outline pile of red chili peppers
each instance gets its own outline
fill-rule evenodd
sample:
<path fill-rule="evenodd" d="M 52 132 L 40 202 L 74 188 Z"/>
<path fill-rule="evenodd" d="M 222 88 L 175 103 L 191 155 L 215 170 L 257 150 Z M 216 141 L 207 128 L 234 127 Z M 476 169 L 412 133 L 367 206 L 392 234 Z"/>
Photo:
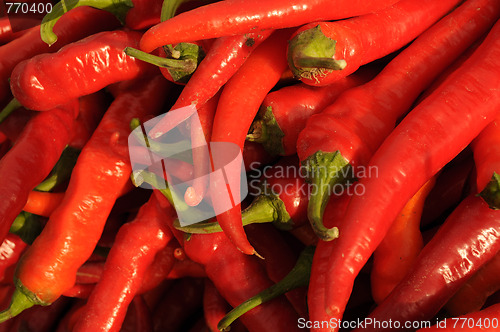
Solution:
<path fill-rule="evenodd" d="M 53 3 L 41 23 L 31 28 L 16 32 L 8 17 L 0 19 L 0 276 L 0 331 L 44 332 L 283 331 L 500 331 L 500 20 L 500 0 L 224 0 L 69 0 Z M 175 130 L 174 116 L 158 117 L 186 106 L 194 106 L 199 119 L 179 132 L 194 145 L 231 143 L 242 152 L 247 182 L 228 189 L 233 198 L 242 196 L 238 189 L 246 185 L 250 194 L 220 212 L 220 184 L 206 178 L 210 155 L 197 149 L 163 161 L 170 178 L 191 184 L 180 196 L 162 176 L 132 163 L 147 163 L 165 147 L 180 148 L 185 141 L 166 143 L 158 140 Z M 209 201 L 219 213 L 214 217 L 186 226 L 180 220 L 181 211 L 195 211 Z M 158 116 L 143 146 L 130 144 L 139 128 Z M 29 10 L 48 8 L 26 0 Z M 24 19 L 18 14 L 16 27 Z M 27 15 L 25 26 L 33 26 Z"/>

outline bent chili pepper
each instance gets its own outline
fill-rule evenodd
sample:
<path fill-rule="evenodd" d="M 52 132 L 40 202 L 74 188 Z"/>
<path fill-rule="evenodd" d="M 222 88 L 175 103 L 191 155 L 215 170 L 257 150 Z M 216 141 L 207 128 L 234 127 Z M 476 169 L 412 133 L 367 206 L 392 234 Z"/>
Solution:
<path fill-rule="evenodd" d="M 305 126 L 307 119 L 314 114 L 321 112 L 324 108 L 333 103 L 338 96 L 344 91 L 367 82 L 374 76 L 370 72 L 366 72 L 350 75 L 324 87 L 312 87 L 303 83 L 282 88 L 267 95 L 262 104 L 256 117 L 253 122 L 246 139 L 250 141 L 261 143 L 265 147 L 266 151 L 272 155 L 282 155 L 286 156 L 296 154 L 297 150 L 297 141 L 299 134 Z"/>
<path fill-rule="evenodd" d="M 144 35 L 141 41 L 141 49 L 148 53 L 163 45 L 240 34 L 244 34 L 256 30 L 275 29 L 293 27 L 315 21 L 340 19 L 372 12 L 386 7 L 393 4 L 396 0 L 375 0 L 368 3 L 357 0 L 348 1 L 344 0 L 299 1 L 293 2 L 282 0 L 276 0 L 272 2 L 233 0 L 206 5 L 178 15 L 149 29 Z"/>
<path fill-rule="evenodd" d="M 147 269 L 154 259 L 156 255 L 173 237 L 169 229 L 162 220 L 166 213 L 174 213 L 165 211 L 159 207 L 154 194 L 149 201 L 142 206 L 134 220 L 124 225 L 120 228 L 107 258 L 102 276 L 90 296 L 73 331 L 119 331 L 121 327 L 130 303 L 140 289 Z"/>
<path fill-rule="evenodd" d="M 477 188 L 481 195 L 490 206 L 491 208 L 500 209 L 500 111 L 499 113 L 492 123 L 487 126 L 479 135 L 475 140 L 472 145 L 473 150 L 477 176 Z"/>
<path fill-rule="evenodd" d="M 0 201 L 0 239 L 4 239 L 13 221 L 23 208 L 31 191 L 47 177 L 58 160 L 65 147 L 70 141 L 78 110 L 78 102 L 75 100 L 68 104 L 43 113 L 38 114 L 27 124 L 13 148 L 0 160 L 0 197 L 11 197 Z M 22 163 L 23 167 L 18 167 Z"/>
<path fill-rule="evenodd" d="M 335 229 L 329 230 L 322 225 L 322 214 L 331 190 L 350 177 L 366 177 L 371 170 L 365 166 L 370 158 L 394 127 L 399 118 L 407 112 L 420 93 L 432 83 L 434 79 L 477 39 L 489 30 L 500 13 L 500 2 L 490 0 L 474 0 L 466 2 L 423 33 L 408 47 L 392 60 L 376 78 L 361 86 L 349 90 L 342 94 L 333 104 L 309 119 L 297 142 L 297 150 L 301 161 L 308 169 L 308 177 L 316 189 L 310 198 L 308 215 L 314 229 L 320 238 L 327 240 L 336 237 Z"/>
<path fill-rule="evenodd" d="M 22 36 L 5 45 L 0 46 L 0 103 L 4 102 L 10 94 L 10 89 L 8 80 L 14 67 L 20 62 L 42 53 L 48 53 L 55 52 L 63 46 L 81 39 L 101 31 L 114 29 L 119 26 L 118 21 L 109 13 L 86 7 L 73 10 L 57 23 L 54 28 L 59 37 L 59 41 L 50 47 L 40 39 L 40 26 L 32 28 Z M 59 68 L 56 73 L 60 72 Z"/>
<path fill-rule="evenodd" d="M 82 151 L 75 167 L 63 201 L 52 214 L 43 231 L 37 238 L 18 265 L 16 276 L 17 288 L 10 308 L 2 313 L 0 321 L 4 321 L 9 318 L 18 314 L 23 310 L 36 304 L 46 305 L 52 303 L 66 290 L 73 286 L 78 268 L 90 257 L 98 241 L 109 213 L 121 190 L 129 181 L 131 169 L 127 148 L 128 144 L 129 124 L 132 118 L 154 114 L 160 110 L 166 97 L 167 82 L 160 75 L 144 81 L 138 81 L 136 86 L 119 95 L 111 105 L 90 140 Z"/>
<path fill-rule="evenodd" d="M 404 322 L 410 321 L 422 321 L 431 319 L 461 286 L 482 266 L 495 256 L 500 249 L 500 211 L 491 210 L 481 197 L 469 196 L 456 208 L 429 243 L 424 248 L 411 269 L 385 300 L 368 316 L 374 320 L 398 322 L 404 327 Z M 367 326 L 362 331 L 382 331 L 374 326 Z M 395 328 L 389 329 L 383 331 L 398 330 Z"/>
<path fill-rule="evenodd" d="M 312 23 L 300 28 L 289 42 L 287 55 L 289 65 L 295 77 L 308 84 L 315 85 L 325 85 L 353 73 L 362 65 L 371 62 L 399 49 L 419 35 L 437 21 L 461 1 L 457 0 L 436 1 L 430 0 L 416 2 L 412 0 L 401 0 L 392 6 L 370 14 L 338 22 L 328 22 Z"/>
<path fill-rule="evenodd" d="M 279 79 L 286 68 L 285 49 L 287 37 L 292 33 L 288 30 L 280 30 L 275 32 L 254 51 L 238 71 L 226 84 L 220 97 L 213 125 L 211 142 L 222 142 L 236 144 L 242 151 L 246 135 L 262 101 Z M 217 219 L 222 228 L 236 247 L 246 254 L 253 255 L 255 251 L 246 238 L 241 221 L 241 206 L 239 202 L 240 193 L 233 190 L 232 195 L 238 202 L 229 210 L 218 215 Z M 210 192 L 214 198 L 222 188 L 218 188 L 216 181 L 210 180 Z M 216 206 L 222 203 L 218 200 L 212 200 L 215 210 L 225 211 L 226 207 L 219 208 Z M 239 183 L 240 179 L 230 178 L 229 183 Z"/>
<path fill-rule="evenodd" d="M 384 238 L 375 251 L 373 257 L 373 265 L 370 273 L 372 296 L 376 303 L 380 303 L 402 279 L 414 263 L 423 246 L 423 242 L 422 235 L 420 231 L 420 221 L 425 200 L 434 185 L 435 178 L 432 178 L 408 201 L 397 217 L 393 222 Z"/>
<path fill-rule="evenodd" d="M 496 60 L 500 55 L 500 24 L 496 23 L 485 40 L 468 60 L 456 71 L 452 74 L 427 98 L 410 112 L 386 139 L 369 162 L 369 166 L 376 167 L 378 171 L 377 177 L 368 177 L 361 179 L 359 183 L 364 189 L 363 195 L 354 196 L 349 205 L 342 223 L 346 236 L 342 236 L 333 243 L 334 249 L 329 261 L 326 309 L 336 318 L 340 319 L 356 276 L 383 238 L 391 224 L 408 199 L 412 197 L 417 190 L 472 141 L 487 124 L 492 121 L 500 105 L 500 96 L 495 92 L 500 83 L 500 66 Z"/>
<path fill-rule="evenodd" d="M 69 100 L 93 93 L 113 83 L 137 78 L 154 67 L 123 54 L 123 49 L 128 46 L 136 46 L 141 35 L 137 32 L 113 31 L 111 32 L 102 32 L 66 46 L 54 54 L 42 54 L 22 62 L 15 67 L 12 73 L 10 82 L 13 95 L 25 106 L 33 110 L 46 110 L 65 103 Z M 61 72 L 61 66 L 69 69 Z"/>
<path fill-rule="evenodd" d="M 456 316 L 466 314 L 470 312 L 479 311 L 484 305 L 488 297 L 500 289 L 500 251 L 496 256 L 487 263 L 468 280 L 453 297 L 449 300 L 445 306 L 446 311 L 452 316 Z"/>

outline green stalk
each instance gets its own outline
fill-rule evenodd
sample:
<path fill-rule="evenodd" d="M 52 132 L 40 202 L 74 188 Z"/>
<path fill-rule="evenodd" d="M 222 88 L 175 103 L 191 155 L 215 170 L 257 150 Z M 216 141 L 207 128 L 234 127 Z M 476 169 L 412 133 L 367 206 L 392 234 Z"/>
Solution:
<path fill-rule="evenodd" d="M 269 301 L 288 292 L 293 289 L 309 285 L 312 263 L 315 247 L 306 247 L 301 254 L 294 268 L 282 280 L 239 305 L 232 310 L 222 318 L 217 327 L 221 331 L 228 331 L 231 323 L 249 311 L 261 304 Z"/>
<path fill-rule="evenodd" d="M 80 151 L 80 150 L 67 146 L 62 153 L 58 161 L 47 178 L 36 187 L 35 186 L 35 190 L 45 192 L 49 192 L 57 186 L 70 178 L 73 169 L 76 164 Z"/>
<path fill-rule="evenodd" d="M 13 98 L 4 108 L 1 112 L 0 110 L 0 123 L 4 121 L 11 113 L 21 107 L 23 106 L 21 104 L 17 99 Z"/>

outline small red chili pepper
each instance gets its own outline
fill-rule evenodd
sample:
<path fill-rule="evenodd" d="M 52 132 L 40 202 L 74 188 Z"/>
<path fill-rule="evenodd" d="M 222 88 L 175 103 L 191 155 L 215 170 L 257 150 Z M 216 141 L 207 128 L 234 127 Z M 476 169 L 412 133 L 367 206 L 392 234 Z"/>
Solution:
<path fill-rule="evenodd" d="M 40 39 L 40 26 L 32 28 L 20 37 L 7 44 L 0 47 L 0 104 L 5 102 L 10 94 L 9 84 L 8 80 L 14 67 L 20 62 L 24 60 L 29 59 L 38 54 L 55 52 L 63 46 L 104 30 L 110 30 L 118 27 L 118 21 L 109 13 L 85 7 L 73 10 L 66 15 L 55 27 L 55 31 L 59 37 L 59 41 L 50 47 Z M 61 73 L 58 68 L 55 73 Z"/>
<path fill-rule="evenodd" d="M 216 288 L 210 280 L 206 278 L 205 282 L 203 298 L 203 311 L 206 322 L 211 332 L 219 331 L 217 325 L 219 322 L 231 309 L 230 305 L 226 301 L 220 294 Z"/>
<path fill-rule="evenodd" d="M 472 145 L 476 167 L 477 179 L 477 188 L 481 195 L 490 206 L 491 208 L 500 209 L 500 111 L 491 124 L 484 129 L 475 140 Z"/>
<path fill-rule="evenodd" d="M 276 0 L 269 2 L 241 0 L 232 0 L 206 5 L 178 15 L 149 29 L 144 35 L 141 41 L 141 49 L 148 53 L 163 45 L 247 33 L 257 30 L 275 29 L 299 26 L 306 23 L 315 21 L 340 19 L 369 13 L 392 5 L 396 0 L 376 0 L 368 2 L 356 0 L 347 1 L 343 0 L 329 1 L 304 1 L 293 3 L 283 0 Z"/>
<path fill-rule="evenodd" d="M 412 266 L 423 247 L 423 242 L 422 235 L 420 231 L 420 221 L 425 200 L 434 185 L 435 178 L 432 178 L 408 201 L 397 217 L 393 222 L 384 238 L 375 251 L 373 257 L 373 265 L 371 271 L 371 293 L 376 303 L 381 303 L 401 280 Z"/>
<path fill-rule="evenodd" d="M 9 233 L 0 246 L 0 281 L 2 284 L 12 284 L 12 275 L 7 274 L 8 269 L 16 264 L 22 254 L 28 246 L 19 236 L 15 234 Z"/>
<path fill-rule="evenodd" d="M 286 30 L 281 30 L 275 32 L 254 51 L 243 65 L 231 78 L 226 84 L 220 98 L 213 125 L 211 142 L 235 143 L 242 151 L 246 135 L 262 101 L 279 79 L 286 68 L 285 49 L 286 39 L 292 31 Z M 218 215 L 217 219 L 222 228 L 237 248 L 246 254 L 251 255 L 256 253 L 246 238 L 241 221 L 241 207 L 239 202 L 235 202 L 234 206 L 229 210 Z M 220 189 L 215 187 L 215 181 L 210 181 L 210 187 L 211 195 L 215 195 Z M 217 208 L 218 200 L 212 200 L 216 210 L 224 210 L 224 208 Z M 241 195 L 233 190 L 232 195 L 237 199 Z M 233 183 L 238 183 L 239 179 L 228 179 Z"/>
<path fill-rule="evenodd" d="M 353 73 L 362 65 L 383 57 L 399 49 L 414 39 L 438 20 L 461 1 L 455 0 L 438 1 L 426 0 L 417 3 L 412 0 L 402 0 L 391 6 L 371 14 L 341 21 L 331 22 L 311 23 L 302 27 L 297 31 L 289 42 L 287 55 L 289 64 L 295 77 L 308 84 L 315 85 L 325 85 Z"/>
<path fill-rule="evenodd" d="M 220 293 L 231 306 L 235 307 L 259 292 L 270 287 L 272 283 L 268 278 L 264 269 L 259 262 L 257 257 L 246 255 L 237 250 L 223 232 L 212 234 L 193 234 L 188 240 L 184 241 L 184 248 L 188 256 L 194 261 L 204 266 L 208 277 L 214 284 Z M 284 298 L 277 298 L 258 307 L 242 316 L 241 319 L 244 325 L 251 331 L 298 331 L 297 322 L 298 316 L 290 304 Z M 232 266 L 239 266 L 236 270 Z"/>
<path fill-rule="evenodd" d="M 121 190 L 130 179 L 131 168 L 127 148 L 128 144 L 129 124 L 132 118 L 153 114 L 161 110 L 166 97 L 167 83 L 163 77 L 157 76 L 144 81 L 137 81 L 135 88 L 121 94 L 112 103 L 90 140 L 82 151 L 75 167 L 63 201 L 52 214 L 43 231 L 23 257 L 18 266 L 16 275 L 18 287 L 22 287 L 23 291 L 17 290 L 11 307 L 2 313 L 1 322 L 36 304 L 49 304 L 74 285 L 77 270 L 91 255 L 98 241 L 109 213 Z M 134 91 L 140 86 L 140 91 Z"/>
<path fill-rule="evenodd" d="M 470 312 L 479 311 L 484 305 L 489 296 L 500 290 L 500 252 L 499 252 L 464 284 L 456 294 L 449 300 L 445 306 L 446 311 L 452 316 L 456 316 L 466 314 Z"/>
<path fill-rule="evenodd" d="M 64 193 L 53 193 L 47 192 L 31 191 L 28 196 L 26 203 L 23 208 L 24 211 L 32 213 L 40 216 L 49 217 L 54 210 L 59 206 L 62 201 L 64 197 Z"/>
<path fill-rule="evenodd" d="M 284 87 L 267 95 L 263 102 L 257 115 L 253 122 L 246 139 L 250 141 L 261 143 L 265 147 L 266 151 L 272 155 L 282 155 L 286 156 L 296 154 L 297 150 L 297 140 L 300 132 L 304 129 L 307 119 L 314 114 L 321 112 L 324 108 L 333 103 L 338 96 L 344 91 L 367 82 L 375 75 L 366 71 L 344 77 L 338 81 L 323 87 L 314 87 L 304 84 L 300 84 Z"/>
<path fill-rule="evenodd" d="M 101 32 L 66 46 L 54 54 L 42 54 L 22 62 L 15 67 L 11 76 L 11 87 L 13 95 L 26 107 L 35 110 L 46 110 L 65 103 L 69 100 L 95 92 L 113 83 L 137 78 L 154 67 L 125 55 L 122 50 L 128 46 L 136 46 L 141 35 L 137 32 L 114 31 L 112 32 Z M 72 70 L 60 72 L 61 65 Z"/>
<path fill-rule="evenodd" d="M 7 43 L 21 36 L 25 33 L 27 32 L 27 30 L 23 30 L 15 32 L 12 31 L 12 26 L 11 26 L 9 17 L 3 17 L 1 18 L 0 19 L 0 45 L 6 44 Z M 25 23 L 29 23 L 31 20 L 27 19 Z M 19 22 L 23 25 L 26 24 L 23 22 Z"/>
<path fill-rule="evenodd" d="M 4 239 L 13 221 L 23 208 L 31 191 L 48 175 L 58 160 L 65 146 L 69 143 L 78 111 L 78 104 L 76 100 L 70 104 L 36 115 L 23 130 L 18 140 L 14 146 L 0 161 L 0 197 L 11 197 L 11 199 L 5 199 L 0 202 L 0 239 Z M 19 167 L 21 162 L 24 167 Z"/>
<path fill-rule="evenodd" d="M 419 94 L 468 47 L 490 29 L 500 13 L 500 2 L 490 0 L 473 0 L 466 2 L 423 33 L 408 47 L 395 57 L 376 78 L 363 85 L 346 91 L 333 104 L 309 119 L 297 142 L 297 150 L 301 161 L 308 169 L 308 177 L 316 189 L 310 197 L 308 216 L 318 236 L 326 240 L 336 237 L 335 229 L 327 230 L 322 225 L 322 214 L 331 190 L 350 177 L 366 177 L 372 169 L 365 167 L 370 158 L 390 133 L 399 119 L 408 111 Z"/>
<path fill-rule="evenodd" d="M 418 330 L 417 332 L 455 332 L 462 331 L 473 332 L 494 331 L 498 331 L 498 317 L 500 317 L 500 302 L 482 310 L 457 317 L 448 318 L 429 328 L 423 328 Z"/>
<path fill-rule="evenodd" d="M 423 102 L 413 109 L 386 139 L 371 159 L 369 166 L 374 167 L 378 170 L 377 177 L 369 177 L 361 179 L 358 184 L 364 188 L 363 195 L 354 196 L 350 203 L 342 224 L 344 228 L 344 234 L 350 234 L 334 241 L 334 249 L 329 261 L 327 297 L 326 307 L 329 312 L 337 318 L 341 316 L 350 293 L 354 279 L 383 238 L 391 224 L 408 199 L 412 197 L 417 190 L 471 142 L 488 123 L 492 121 L 500 104 L 500 96 L 495 92 L 496 86 L 500 85 L 500 66 L 495 59 L 500 56 L 500 24 L 496 24 L 483 42 L 472 56 Z M 465 8 L 475 1 L 465 3 Z M 497 1 L 492 4 L 500 5 Z M 475 5 L 472 9 L 477 12 Z"/>
<path fill-rule="evenodd" d="M 424 248 L 411 269 L 390 294 L 368 317 L 374 320 L 400 322 L 402 327 L 406 321 L 422 321 L 431 319 L 474 273 L 498 253 L 500 249 L 500 212 L 489 209 L 487 204 L 479 197 L 469 196 L 456 208 L 433 238 Z M 364 331 L 381 331 L 383 330 L 372 325 L 365 327 Z M 390 328 L 383 331 L 394 331 L 398 329 Z"/>

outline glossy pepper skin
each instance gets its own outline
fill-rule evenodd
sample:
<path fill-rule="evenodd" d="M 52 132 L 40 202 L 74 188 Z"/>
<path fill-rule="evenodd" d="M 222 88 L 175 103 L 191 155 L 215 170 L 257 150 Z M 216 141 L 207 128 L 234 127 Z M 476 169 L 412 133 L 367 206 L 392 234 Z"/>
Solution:
<path fill-rule="evenodd" d="M 0 239 L 4 239 L 7 234 L 12 223 L 27 202 L 30 192 L 49 174 L 61 155 L 62 151 L 71 139 L 76 117 L 78 113 L 78 102 L 75 100 L 68 104 L 37 115 L 28 122 L 14 146 L 0 161 L 0 197 L 11 197 L 0 201 Z M 21 162 L 24 167 L 19 167 Z"/>
<path fill-rule="evenodd" d="M 26 307 L 35 304 L 48 304 L 54 301 L 65 291 L 73 286 L 78 268 L 90 257 L 102 232 L 104 225 L 114 203 L 129 180 L 131 169 L 128 151 L 128 136 L 130 132 L 129 124 L 132 118 L 153 115 L 160 110 L 166 97 L 164 92 L 168 83 L 159 75 L 144 81 L 138 81 L 134 88 L 119 95 L 111 105 L 90 140 L 82 151 L 73 172 L 63 202 L 52 214 L 44 229 L 19 263 L 16 275 L 19 295 L 28 296 L 29 300 L 21 300 Z M 11 310 L 3 313 L 3 320 L 19 312 L 18 302 L 14 301 Z"/>
<path fill-rule="evenodd" d="M 329 197 L 329 189 L 340 183 L 345 182 L 345 178 L 350 176 L 365 177 L 362 173 L 371 157 L 391 132 L 399 119 L 410 110 L 418 95 L 473 43 L 491 28 L 500 13 L 500 2 L 491 0 L 475 0 L 466 2 L 423 33 L 412 43 L 400 53 L 370 82 L 345 92 L 331 105 L 309 119 L 297 142 L 297 151 L 301 162 L 309 168 L 309 179 L 318 189 L 316 194 L 311 195 L 308 214 L 316 233 L 323 239 L 331 239 L 335 233 L 321 226 L 322 211 Z"/>
<path fill-rule="evenodd" d="M 303 82 L 312 85 L 326 85 L 333 82 L 354 72 L 362 65 L 383 57 L 399 49 L 410 42 L 437 21 L 461 1 L 451 0 L 441 1 L 425 0 L 417 2 L 410 0 L 401 0 L 395 4 L 374 13 L 337 22 L 328 22 L 312 23 L 300 28 L 290 41 L 287 54 L 289 66 L 295 76 Z"/>
<path fill-rule="evenodd" d="M 73 331 L 119 331 L 121 327 L 130 303 L 140 289 L 149 266 L 153 263 L 155 256 L 173 237 L 169 229 L 162 219 L 175 212 L 162 210 L 156 201 L 155 195 L 152 195 L 149 201 L 142 206 L 134 220 L 122 226 L 118 232 L 113 245 L 108 255 L 102 276 L 90 296 Z M 169 266 L 173 266 L 173 260 Z"/>
<path fill-rule="evenodd" d="M 66 46 L 54 54 L 42 54 L 20 63 L 14 68 L 11 78 L 11 89 L 15 98 L 21 102 L 24 106 L 34 110 L 47 110 L 64 103 L 68 100 L 95 92 L 113 83 L 137 78 L 150 68 L 148 64 L 123 54 L 123 49 L 128 46 L 136 46 L 141 36 L 139 32 L 118 30 L 110 32 L 102 32 Z"/>
<path fill-rule="evenodd" d="M 178 15 L 149 29 L 144 35 L 141 41 L 141 49 L 148 53 L 163 45 L 231 35 L 248 33 L 255 29 L 260 30 L 285 28 L 298 26 L 312 21 L 340 19 L 369 13 L 393 4 L 397 0 L 379 0 L 367 2 L 360 0 L 353 0 L 349 1 L 343 0 L 296 0 L 291 2 L 286 0 L 276 0 L 265 2 L 254 0 L 231 0 L 207 5 Z M 231 28 L 227 29 L 228 24 Z"/>
<path fill-rule="evenodd" d="M 401 322 L 403 327 L 405 321 L 420 321 L 431 319 L 455 292 L 482 266 L 495 256 L 500 249 L 500 211 L 491 210 L 481 197 L 469 196 L 456 208 L 429 243 L 424 248 L 412 268 L 391 293 L 368 317 L 382 321 L 392 320 Z M 371 326 L 362 331 L 382 331 Z"/>
<path fill-rule="evenodd" d="M 76 41 L 101 31 L 114 29 L 119 26 L 119 22 L 109 13 L 91 8 L 87 7 L 81 7 L 69 12 L 55 25 L 54 30 L 59 37 L 58 42 L 50 47 L 40 39 L 40 27 L 38 26 L 30 29 L 20 37 L 5 45 L 0 46 L 0 104 L 10 97 L 10 89 L 8 80 L 15 66 L 20 62 L 39 54 L 55 52 L 65 45 Z"/>
<path fill-rule="evenodd" d="M 494 117 L 500 105 L 500 96 L 495 92 L 500 83 L 500 66 L 496 60 L 500 55 L 500 24 L 497 23 L 477 50 L 462 66 L 445 80 L 442 85 L 420 104 L 411 111 L 386 139 L 374 155 L 368 165 L 378 167 L 378 177 L 368 177 L 360 180 L 359 184 L 364 186 L 364 195 L 353 196 L 342 223 L 348 236 L 340 237 L 334 242 L 334 251 L 329 260 L 327 297 L 326 308 L 335 317 L 340 317 L 348 300 L 354 279 L 383 238 L 394 219 L 407 201 L 418 189 L 470 143 Z"/>

